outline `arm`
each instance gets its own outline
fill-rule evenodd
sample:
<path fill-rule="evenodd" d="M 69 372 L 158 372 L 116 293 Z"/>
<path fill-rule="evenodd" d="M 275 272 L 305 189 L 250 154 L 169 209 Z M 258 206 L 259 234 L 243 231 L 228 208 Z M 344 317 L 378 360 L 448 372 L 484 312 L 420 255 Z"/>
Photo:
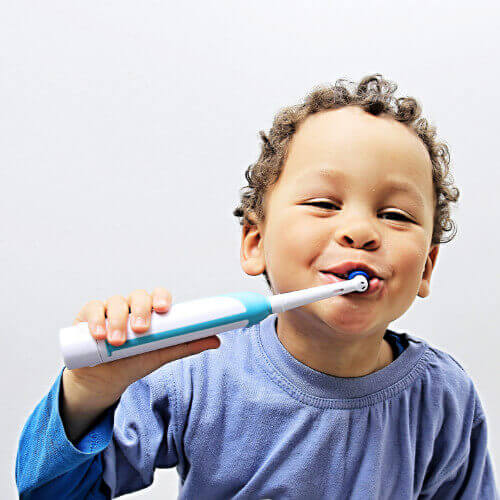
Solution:
<path fill-rule="evenodd" d="M 67 438 L 60 415 L 62 379 L 63 368 L 48 393 L 35 408 L 25 424 L 20 437 L 15 469 L 16 482 L 21 499 L 53 497 L 75 498 L 79 495 L 94 493 L 95 498 L 105 498 L 106 488 L 101 484 L 102 460 L 100 453 L 104 450 L 111 440 L 113 424 L 113 414 L 116 404 L 106 410 L 84 436 L 74 444 Z"/>
<path fill-rule="evenodd" d="M 61 417 L 68 440 L 75 445 L 87 432 L 103 415 L 109 408 L 115 408 L 120 396 L 111 398 L 107 395 L 101 395 L 95 391 L 89 393 L 89 389 L 79 384 L 72 376 L 72 371 L 67 369 L 62 372 L 59 400 L 59 408 Z"/>
<path fill-rule="evenodd" d="M 155 467 L 160 463 L 164 468 L 176 465 L 178 460 L 174 443 L 167 395 L 154 401 L 152 391 L 146 377 L 130 385 L 119 400 L 97 417 L 91 427 L 85 430 L 88 423 L 83 422 L 80 430 L 76 430 L 74 443 L 68 438 L 61 417 L 62 402 L 61 394 L 63 369 L 48 393 L 37 406 L 26 422 L 21 435 L 16 462 L 16 481 L 21 498 L 82 498 L 88 495 L 92 498 L 109 498 L 147 487 L 151 484 Z M 168 439 L 163 436 L 168 433 Z"/>

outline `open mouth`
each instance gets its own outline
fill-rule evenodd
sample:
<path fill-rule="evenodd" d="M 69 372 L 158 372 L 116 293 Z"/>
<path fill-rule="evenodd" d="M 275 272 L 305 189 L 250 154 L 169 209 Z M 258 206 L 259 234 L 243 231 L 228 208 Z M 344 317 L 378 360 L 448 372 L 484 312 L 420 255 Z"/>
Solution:
<path fill-rule="evenodd" d="M 350 276 L 351 272 L 342 274 L 340 273 L 333 273 L 329 272 L 321 271 L 323 274 L 336 276 L 337 277 L 342 280 L 346 280 L 349 279 L 349 274 Z M 371 277 L 370 280 L 372 279 Z"/>
<path fill-rule="evenodd" d="M 365 292 L 352 294 L 347 294 L 348 296 L 353 295 L 370 295 L 378 291 L 383 288 L 384 283 L 383 279 L 377 277 L 369 278 L 369 288 Z M 333 283 L 348 280 L 348 274 L 333 273 L 320 271 L 320 275 L 322 276 L 322 279 L 328 283 Z"/>

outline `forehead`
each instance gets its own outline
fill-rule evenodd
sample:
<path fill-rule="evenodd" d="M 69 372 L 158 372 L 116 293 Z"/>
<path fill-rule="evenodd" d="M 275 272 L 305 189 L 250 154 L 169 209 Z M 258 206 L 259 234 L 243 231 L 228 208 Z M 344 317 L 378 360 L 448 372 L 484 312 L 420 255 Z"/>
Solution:
<path fill-rule="evenodd" d="M 307 117 L 301 124 L 291 140 L 286 165 L 282 173 L 284 182 L 301 182 L 310 176 L 325 179 L 324 172 L 330 170 L 343 173 L 345 178 L 360 179 L 375 186 L 385 183 L 387 179 L 392 178 L 413 183 L 432 197 L 432 166 L 428 152 L 424 144 L 414 131 L 388 115 L 373 116 L 355 105 L 334 110 L 322 111 Z"/>

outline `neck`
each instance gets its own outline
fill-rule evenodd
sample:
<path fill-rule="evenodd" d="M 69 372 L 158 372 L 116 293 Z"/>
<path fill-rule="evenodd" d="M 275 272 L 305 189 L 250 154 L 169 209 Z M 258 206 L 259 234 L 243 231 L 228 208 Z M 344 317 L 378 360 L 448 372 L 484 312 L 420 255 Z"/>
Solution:
<path fill-rule="evenodd" d="M 392 348 L 384 338 L 386 328 L 381 328 L 369 334 L 357 335 L 355 339 L 353 334 L 335 335 L 330 328 L 324 333 L 315 328 L 311 331 L 296 321 L 297 315 L 291 316 L 289 311 L 278 315 L 276 327 L 277 335 L 281 343 L 292 356 L 304 364 L 317 371 L 337 377 L 360 377 L 382 369 L 393 361 Z"/>

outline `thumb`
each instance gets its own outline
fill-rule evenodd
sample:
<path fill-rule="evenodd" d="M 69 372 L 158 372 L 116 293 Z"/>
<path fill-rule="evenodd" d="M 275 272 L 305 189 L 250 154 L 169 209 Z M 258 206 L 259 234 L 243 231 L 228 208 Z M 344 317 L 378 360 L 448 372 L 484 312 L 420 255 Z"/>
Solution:
<path fill-rule="evenodd" d="M 212 336 L 183 343 L 144 353 L 137 356 L 138 357 L 145 357 L 141 362 L 143 369 L 150 373 L 167 363 L 179 359 L 200 353 L 206 350 L 218 348 L 221 344 L 220 339 L 216 336 Z"/>

